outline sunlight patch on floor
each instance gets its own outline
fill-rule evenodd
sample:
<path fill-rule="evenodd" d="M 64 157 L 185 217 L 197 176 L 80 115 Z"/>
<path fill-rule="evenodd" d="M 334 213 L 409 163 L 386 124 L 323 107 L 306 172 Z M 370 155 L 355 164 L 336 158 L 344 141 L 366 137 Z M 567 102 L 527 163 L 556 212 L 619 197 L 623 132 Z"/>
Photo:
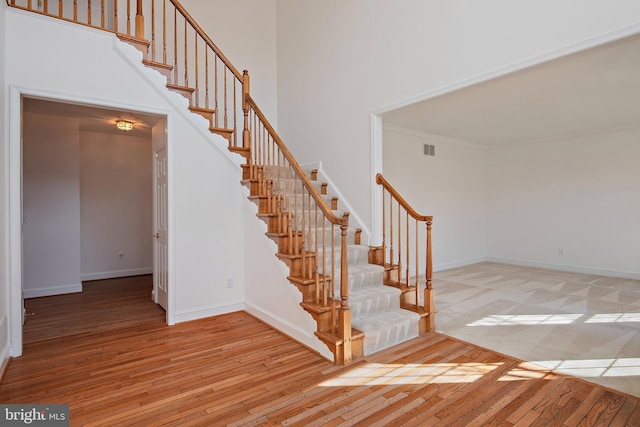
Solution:
<path fill-rule="evenodd" d="M 640 313 L 605 313 L 603 314 L 596 314 L 591 317 L 584 322 L 586 323 L 619 323 L 636 322 L 640 322 Z"/>
<path fill-rule="evenodd" d="M 550 372 L 547 369 L 538 367 L 526 362 L 522 362 L 517 368 L 512 369 L 500 378 L 499 377 L 498 381 L 519 381 L 536 379 L 540 379 L 545 377 Z"/>
<path fill-rule="evenodd" d="M 546 314 L 524 315 L 512 315 L 508 314 L 504 315 L 499 315 L 491 315 L 466 325 L 469 326 L 495 326 L 526 325 L 552 325 L 571 324 L 584 315 L 582 314 Z"/>
<path fill-rule="evenodd" d="M 351 370 L 339 376 L 323 382 L 319 385 L 326 387 L 349 386 L 398 385 L 437 383 L 469 383 L 475 381 L 500 366 L 502 362 L 496 363 L 444 363 L 422 364 L 392 364 L 370 363 Z"/>
<path fill-rule="evenodd" d="M 550 369 L 554 369 L 572 375 L 582 377 L 612 377 L 635 376 L 640 376 L 640 358 L 615 358 L 611 359 L 592 359 L 535 361 L 531 362 Z"/>

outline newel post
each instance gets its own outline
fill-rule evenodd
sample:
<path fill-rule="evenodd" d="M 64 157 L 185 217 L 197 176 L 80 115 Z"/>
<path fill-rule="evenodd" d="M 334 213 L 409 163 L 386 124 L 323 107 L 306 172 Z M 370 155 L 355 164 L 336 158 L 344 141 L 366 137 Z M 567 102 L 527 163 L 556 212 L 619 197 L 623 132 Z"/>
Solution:
<path fill-rule="evenodd" d="M 349 212 L 344 212 L 343 221 L 341 225 L 341 252 L 340 287 L 340 292 L 341 302 L 338 319 L 338 334 L 343 343 L 343 358 L 342 363 L 349 364 L 352 360 L 351 325 L 351 313 L 349 305 L 348 270 L 347 247 L 347 233 Z"/>
<path fill-rule="evenodd" d="M 426 287 L 424 293 L 424 309 L 429 313 L 428 320 L 428 328 L 427 332 L 431 333 L 435 331 L 435 307 L 434 294 L 432 286 L 432 239 L 431 235 L 432 225 L 432 220 L 428 219 L 426 223 L 426 272 L 425 276 L 426 280 Z"/>
<path fill-rule="evenodd" d="M 251 143 L 250 139 L 249 122 L 249 110 L 250 108 L 248 99 L 250 94 L 250 78 L 247 70 L 243 71 L 242 87 L 243 99 L 242 97 L 243 107 L 244 120 L 243 135 L 243 148 L 250 149 Z"/>
<path fill-rule="evenodd" d="M 143 39 L 145 38 L 144 31 L 144 26 L 143 5 L 142 0 L 137 0 L 137 6 L 135 22 L 136 24 L 136 38 Z"/>

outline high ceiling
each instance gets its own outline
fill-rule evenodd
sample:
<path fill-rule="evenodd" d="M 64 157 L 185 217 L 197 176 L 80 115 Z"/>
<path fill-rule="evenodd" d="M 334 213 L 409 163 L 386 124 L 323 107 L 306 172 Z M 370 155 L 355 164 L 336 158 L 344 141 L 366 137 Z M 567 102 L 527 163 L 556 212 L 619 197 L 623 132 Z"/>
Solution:
<path fill-rule="evenodd" d="M 76 104 L 56 102 L 48 100 L 32 98 L 23 98 L 23 110 L 27 112 L 77 118 L 79 119 L 79 126 L 81 131 L 91 131 L 104 133 L 121 134 L 124 132 L 117 129 L 115 125 L 116 120 L 120 119 L 131 121 L 134 125 L 133 130 L 127 132 L 126 135 L 140 137 L 151 137 L 151 128 L 156 124 L 160 117 L 153 115 L 136 112 L 110 109 L 99 107 Z"/>
<path fill-rule="evenodd" d="M 407 106 L 382 114 L 383 123 L 487 146 L 528 143 L 545 140 L 640 126 L 640 36 L 635 36 L 567 56 L 514 73 Z"/>

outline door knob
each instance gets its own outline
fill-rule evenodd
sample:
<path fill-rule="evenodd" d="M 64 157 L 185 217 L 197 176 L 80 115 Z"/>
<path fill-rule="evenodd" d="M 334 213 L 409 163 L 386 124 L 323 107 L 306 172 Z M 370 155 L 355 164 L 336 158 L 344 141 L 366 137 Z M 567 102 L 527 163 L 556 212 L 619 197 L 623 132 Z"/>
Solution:
<path fill-rule="evenodd" d="M 158 233 L 156 233 L 152 236 L 155 238 L 159 238 L 160 236 L 160 234 Z"/>

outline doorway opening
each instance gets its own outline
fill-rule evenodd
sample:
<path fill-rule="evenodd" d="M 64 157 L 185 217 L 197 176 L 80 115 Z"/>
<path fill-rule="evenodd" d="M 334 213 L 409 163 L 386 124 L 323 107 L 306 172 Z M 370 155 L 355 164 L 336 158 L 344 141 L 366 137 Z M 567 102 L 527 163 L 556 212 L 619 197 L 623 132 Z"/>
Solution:
<path fill-rule="evenodd" d="M 57 307 L 63 312 L 75 301 L 75 310 L 82 311 L 91 305 L 89 299 L 105 297 L 105 286 L 116 288 L 131 287 L 134 293 L 145 292 L 152 311 L 161 307 L 166 311 L 168 306 L 166 213 L 167 203 L 166 118 L 158 115 L 93 106 L 65 103 L 46 99 L 22 97 L 22 248 L 22 299 L 37 298 L 37 304 L 23 304 L 24 321 L 29 322 Z M 116 128 L 117 120 L 127 120 L 134 128 L 126 132 Z M 158 184 L 158 152 L 164 153 L 164 161 Z M 40 307 L 41 313 L 34 313 L 28 306 Z M 42 309 L 49 299 L 53 307 Z M 141 316 L 133 310 L 130 316 Z M 163 230 L 157 228 L 159 219 Z M 119 304 L 127 304 L 126 298 Z"/>

